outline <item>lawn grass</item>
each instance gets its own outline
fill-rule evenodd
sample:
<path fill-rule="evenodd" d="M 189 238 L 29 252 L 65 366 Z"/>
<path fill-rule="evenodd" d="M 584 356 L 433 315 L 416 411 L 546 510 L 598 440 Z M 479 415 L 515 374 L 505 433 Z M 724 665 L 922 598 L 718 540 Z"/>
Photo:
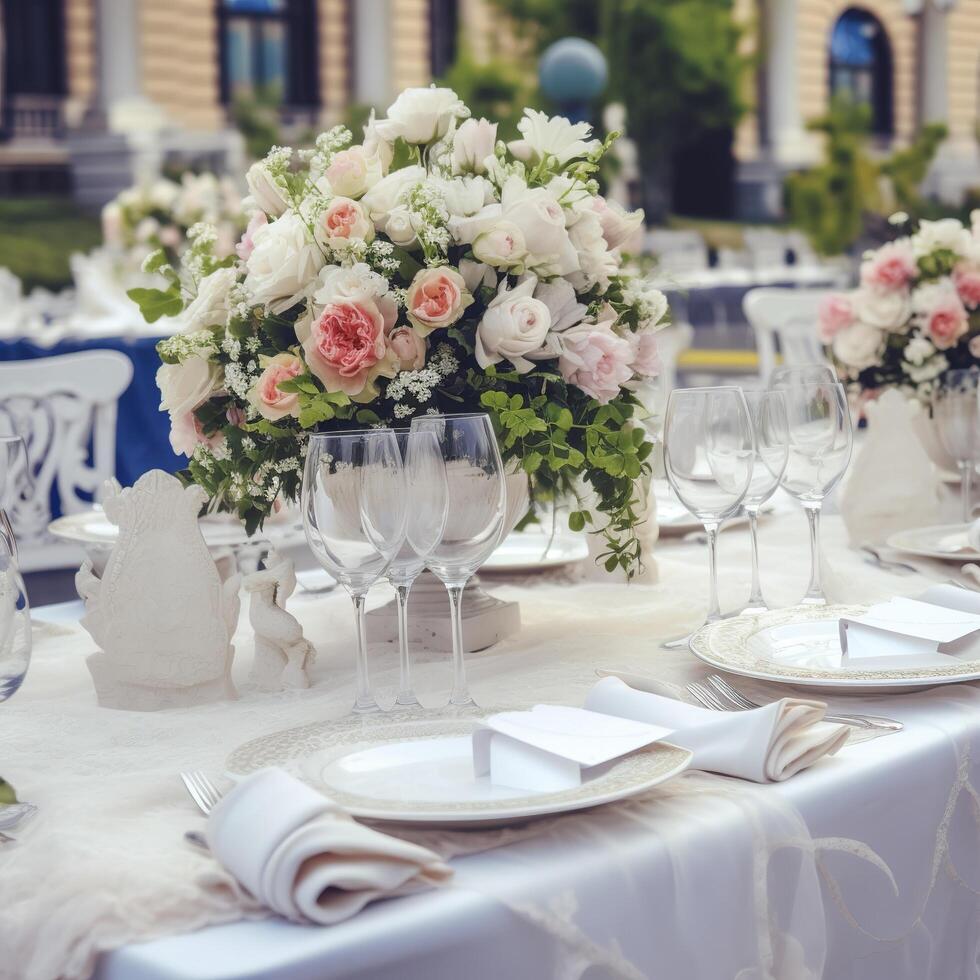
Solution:
<path fill-rule="evenodd" d="M 36 286 L 58 291 L 72 284 L 68 260 L 72 252 L 87 252 L 101 242 L 101 231 L 98 217 L 82 209 L 67 197 L 0 199 L 0 267 L 7 267 L 23 281 L 25 293 Z"/>

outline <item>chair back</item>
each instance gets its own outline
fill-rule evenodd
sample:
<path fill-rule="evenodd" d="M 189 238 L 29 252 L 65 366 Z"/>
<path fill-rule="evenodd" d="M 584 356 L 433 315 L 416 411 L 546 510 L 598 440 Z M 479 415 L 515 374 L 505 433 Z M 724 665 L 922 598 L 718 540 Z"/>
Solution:
<path fill-rule="evenodd" d="M 743 308 L 746 317 L 754 332 L 759 361 L 759 376 L 762 383 L 766 384 L 777 364 L 777 353 L 781 355 L 783 365 L 827 363 L 827 359 L 817 333 L 818 310 L 820 302 L 830 291 L 825 289 L 767 287 L 750 290 L 744 297 Z"/>
<path fill-rule="evenodd" d="M 114 350 L 94 350 L 20 361 L 0 362 L 0 434 L 15 434 L 23 437 L 27 452 L 26 469 L 22 461 L 10 472 L 4 502 L 17 537 L 21 571 L 68 567 L 77 562 L 81 551 L 52 537 L 47 530 L 52 517 L 52 494 L 56 492 L 61 512 L 67 515 L 88 509 L 102 496 L 103 484 L 115 474 L 115 454 L 117 402 L 132 380 L 133 366 L 128 357 Z"/>

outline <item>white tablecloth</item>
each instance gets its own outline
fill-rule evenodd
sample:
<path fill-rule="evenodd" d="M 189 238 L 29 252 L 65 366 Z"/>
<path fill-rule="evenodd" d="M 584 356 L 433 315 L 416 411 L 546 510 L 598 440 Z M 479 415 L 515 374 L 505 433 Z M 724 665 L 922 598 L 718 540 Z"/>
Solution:
<path fill-rule="evenodd" d="M 691 773 L 633 802 L 530 826 L 514 843 L 454 859 L 457 877 L 449 889 L 377 904 L 349 922 L 327 929 L 294 927 L 277 920 L 237 923 L 128 946 L 101 957 L 97 975 L 110 979 L 284 977 L 406 978 L 605 977 L 873 980 L 978 977 L 980 944 L 979 762 L 972 742 L 980 730 L 980 692 L 972 685 L 856 703 L 907 722 L 904 732 L 855 745 L 782 785 L 757 787 L 713 776 Z M 0 750 L 5 775 L 42 808 L 38 820 L 0 860 L 0 944 L 22 952 L 47 938 L 10 930 L 24 896 L 3 894 L 6 870 L 36 871 L 35 913 L 67 859 L 50 834 L 67 835 L 73 795 L 88 820 L 103 790 L 107 801 L 154 792 L 151 814 L 121 813 L 107 803 L 104 821 L 122 841 L 106 859 L 105 885 L 73 901 L 105 900 L 104 891 L 133 887 L 118 863 L 152 867 L 147 840 L 199 875 L 208 859 L 186 853 L 179 834 L 198 820 L 174 778 L 177 769 L 202 767 L 216 772 L 227 753 L 246 738 L 324 717 L 350 699 L 350 624 L 343 596 L 300 599 L 295 606 L 321 650 L 317 689 L 273 697 L 244 690 L 240 703 L 144 717 L 97 709 L 81 662 L 65 663 L 91 648 L 76 635 L 40 637 L 34 666 L 22 692 L 3 708 Z M 706 591 L 703 547 L 663 543 L 657 552 L 659 585 L 638 587 L 546 580 L 530 587 L 502 586 L 502 596 L 520 599 L 525 626 L 520 635 L 470 660 L 473 691 L 485 703 L 580 702 L 599 665 L 643 667 L 682 682 L 705 672 L 687 654 L 663 652 L 656 641 L 697 625 Z M 807 578 L 805 518 L 796 513 L 762 524 L 764 583 L 773 604 L 789 604 L 801 595 Z M 926 579 L 882 574 L 846 548 L 838 521 L 827 522 L 828 586 L 835 598 L 859 601 L 921 590 Z M 736 606 L 747 593 L 747 535 L 734 529 L 721 535 L 722 601 Z M 450 681 L 445 658 L 426 657 L 418 672 L 419 687 L 432 698 Z M 391 689 L 395 679 L 393 651 L 372 656 L 379 682 Z M 217 903 L 208 922 L 242 914 L 230 903 Z M 51 941 L 55 944 L 64 909 L 50 908 Z M 191 881 L 187 881 L 186 902 L 196 901 Z"/>

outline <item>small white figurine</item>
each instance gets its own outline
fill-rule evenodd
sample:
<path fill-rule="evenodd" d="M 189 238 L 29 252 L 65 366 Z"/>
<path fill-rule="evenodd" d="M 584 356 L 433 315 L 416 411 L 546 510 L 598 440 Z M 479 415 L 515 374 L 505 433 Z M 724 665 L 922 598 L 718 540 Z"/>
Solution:
<path fill-rule="evenodd" d="M 102 649 L 86 659 L 101 706 L 143 711 L 190 705 L 237 697 L 230 675 L 234 652 L 232 638 L 238 621 L 240 576 L 236 575 L 223 582 L 198 526 L 198 514 L 207 496 L 199 486 L 185 487 L 172 475 L 155 469 L 142 476 L 132 488 L 121 489 L 116 481 L 107 482 L 103 505 L 107 518 L 119 527 L 119 535 L 101 578 L 96 576 L 88 559 L 76 575 L 76 586 L 87 607 L 82 624 Z"/>
<path fill-rule="evenodd" d="M 266 692 L 285 689 L 309 688 L 310 680 L 307 671 L 315 659 L 314 647 L 303 637 L 303 629 L 294 616 L 285 611 L 285 603 L 296 587 L 296 577 L 292 561 L 271 551 L 265 561 L 266 567 L 244 578 L 244 590 L 250 594 L 249 618 L 255 635 L 255 651 L 250 680 Z"/>

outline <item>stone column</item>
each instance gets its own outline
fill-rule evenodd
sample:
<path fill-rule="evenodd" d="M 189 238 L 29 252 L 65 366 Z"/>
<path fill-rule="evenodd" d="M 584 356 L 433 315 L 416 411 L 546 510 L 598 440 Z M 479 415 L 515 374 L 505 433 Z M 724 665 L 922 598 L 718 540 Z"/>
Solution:
<path fill-rule="evenodd" d="M 353 59 L 353 73 L 351 89 L 355 102 L 376 107 L 383 111 L 392 100 L 392 31 L 391 0 L 359 0 L 352 5 Z"/>
<path fill-rule="evenodd" d="M 807 136 L 800 113 L 797 71 L 797 0 L 767 0 L 765 7 L 765 100 L 766 141 L 772 160 L 777 164 L 796 165 L 807 161 Z"/>

